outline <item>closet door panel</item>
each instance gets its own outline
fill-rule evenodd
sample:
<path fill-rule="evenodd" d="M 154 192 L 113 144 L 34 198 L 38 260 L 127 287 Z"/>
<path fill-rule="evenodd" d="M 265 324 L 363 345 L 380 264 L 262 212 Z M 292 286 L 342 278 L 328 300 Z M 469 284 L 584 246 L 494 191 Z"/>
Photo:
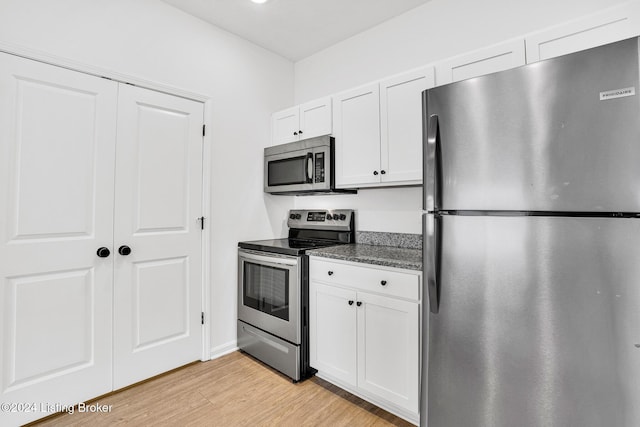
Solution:
<path fill-rule="evenodd" d="M 119 94 L 114 247 L 128 246 L 132 251 L 128 255 L 117 253 L 115 263 L 115 291 L 114 312 L 115 344 L 114 385 L 119 388 L 201 358 L 201 313 L 202 309 L 201 246 L 202 231 L 198 219 L 202 211 L 202 143 L 203 105 L 198 102 L 123 84 Z"/>
<path fill-rule="evenodd" d="M 32 412 L 2 413 L 2 422 L 9 425 L 24 423 L 47 415 L 56 404 L 75 404 L 111 390 L 111 354 L 112 257 L 100 258 L 96 252 L 100 246 L 112 249 L 115 144 L 117 84 L 111 81 L 5 54 L 0 55 L 0 196 L 0 402 L 43 402 Z"/>

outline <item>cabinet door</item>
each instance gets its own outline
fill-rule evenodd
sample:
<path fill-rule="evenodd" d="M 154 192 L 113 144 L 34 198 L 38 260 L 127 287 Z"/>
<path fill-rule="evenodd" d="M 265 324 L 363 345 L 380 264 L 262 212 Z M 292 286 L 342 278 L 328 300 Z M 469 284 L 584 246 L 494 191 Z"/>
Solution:
<path fill-rule="evenodd" d="M 310 328 L 310 365 L 314 368 L 335 378 L 355 386 L 357 381 L 356 358 L 357 343 L 356 310 L 356 292 L 311 281 L 310 288 L 309 324 Z"/>
<path fill-rule="evenodd" d="M 299 109 L 297 106 L 273 114 L 271 126 L 272 130 L 272 144 L 274 145 L 297 141 L 299 138 L 298 134 L 300 129 L 299 113 Z"/>
<path fill-rule="evenodd" d="M 429 67 L 391 78 L 380 82 L 380 113 L 381 135 L 381 183 L 418 184 L 422 183 L 422 91 L 435 86 L 435 73 L 433 67 Z"/>
<path fill-rule="evenodd" d="M 75 404 L 111 391 L 112 282 L 113 255 L 103 258 L 96 255 L 98 247 L 107 247 L 112 253 L 117 84 L 112 81 L 0 53 L 0 210 L 0 402 L 24 403 L 37 402 L 36 412 L 3 412 L 0 416 L 1 425 L 19 425 L 47 415 L 52 410 L 39 404 Z"/>
<path fill-rule="evenodd" d="M 299 135 L 300 139 L 309 138 L 331 134 L 332 132 L 332 115 L 331 98 L 327 97 L 300 105 L 299 109 L 300 119 L 300 130 Z"/>
<path fill-rule="evenodd" d="M 517 39 L 507 42 L 498 44 L 449 59 L 436 66 L 436 85 L 442 85 L 479 76 L 517 67 L 525 64 L 525 44 L 523 39 Z"/>
<path fill-rule="evenodd" d="M 598 46 L 639 35 L 640 31 L 640 3 L 633 2 L 592 15 L 531 35 L 526 37 L 526 48 L 527 62 L 531 63 Z"/>
<path fill-rule="evenodd" d="M 419 380 L 420 373 L 419 360 L 420 337 L 419 332 L 419 304 L 360 292 L 357 301 L 363 303 L 357 308 L 358 314 L 358 387 L 364 389 L 413 412 L 418 412 Z"/>
<path fill-rule="evenodd" d="M 114 388 L 117 389 L 201 358 L 201 262 L 201 245 L 202 231 L 197 220 L 202 211 L 202 142 L 203 104 L 195 101 L 128 85 L 121 85 L 119 94 L 114 245 L 115 276 L 114 299 Z M 131 248 L 131 254 L 118 254 L 118 248 L 125 245 Z"/>
<path fill-rule="evenodd" d="M 336 187 L 345 188 L 356 186 L 362 184 L 374 184 L 380 182 L 380 134 L 379 101 L 379 88 L 377 83 L 336 95 L 333 99 L 334 119 L 334 125 L 336 165 L 335 177 Z"/>

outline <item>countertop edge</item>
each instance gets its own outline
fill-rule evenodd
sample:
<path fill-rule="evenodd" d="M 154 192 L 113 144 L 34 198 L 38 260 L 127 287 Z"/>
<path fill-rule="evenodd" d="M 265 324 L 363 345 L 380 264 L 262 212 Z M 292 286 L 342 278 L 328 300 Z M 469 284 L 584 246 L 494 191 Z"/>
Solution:
<path fill-rule="evenodd" d="M 314 256 L 329 259 L 333 259 L 357 263 L 381 266 L 421 272 L 422 268 L 421 250 L 361 244 L 356 244 L 333 246 L 325 248 L 311 250 L 306 253 L 310 256 Z M 405 253 L 408 252 L 415 258 L 419 258 L 419 260 L 396 259 L 392 254 Z M 361 252 L 376 251 L 376 256 Z M 387 258 L 385 254 L 389 255 Z"/>

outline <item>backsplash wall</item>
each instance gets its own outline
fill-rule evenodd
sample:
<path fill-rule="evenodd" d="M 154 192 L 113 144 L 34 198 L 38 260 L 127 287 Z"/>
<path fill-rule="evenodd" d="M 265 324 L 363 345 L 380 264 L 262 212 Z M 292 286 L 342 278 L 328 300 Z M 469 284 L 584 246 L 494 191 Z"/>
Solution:
<path fill-rule="evenodd" d="M 420 234 L 422 230 L 421 221 L 422 197 L 422 186 L 418 187 L 401 187 L 366 189 L 359 190 L 357 194 L 302 196 L 295 196 L 294 205 L 296 209 L 356 209 L 356 231 L 371 231 Z"/>

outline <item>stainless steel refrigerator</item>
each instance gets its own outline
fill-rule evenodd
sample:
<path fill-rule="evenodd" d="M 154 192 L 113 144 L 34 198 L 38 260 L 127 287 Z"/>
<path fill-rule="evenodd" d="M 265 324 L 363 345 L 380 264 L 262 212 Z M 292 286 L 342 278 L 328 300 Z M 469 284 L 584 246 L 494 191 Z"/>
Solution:
<path fill-rule="evenodd" d="M 422 427 L 640 426 L 640 121 L 639 40 L 635 38 L 506 71 L 431 89 L 423 93 L 425 170 L 424 193 L 425 289 L 421 411 Z"/>

